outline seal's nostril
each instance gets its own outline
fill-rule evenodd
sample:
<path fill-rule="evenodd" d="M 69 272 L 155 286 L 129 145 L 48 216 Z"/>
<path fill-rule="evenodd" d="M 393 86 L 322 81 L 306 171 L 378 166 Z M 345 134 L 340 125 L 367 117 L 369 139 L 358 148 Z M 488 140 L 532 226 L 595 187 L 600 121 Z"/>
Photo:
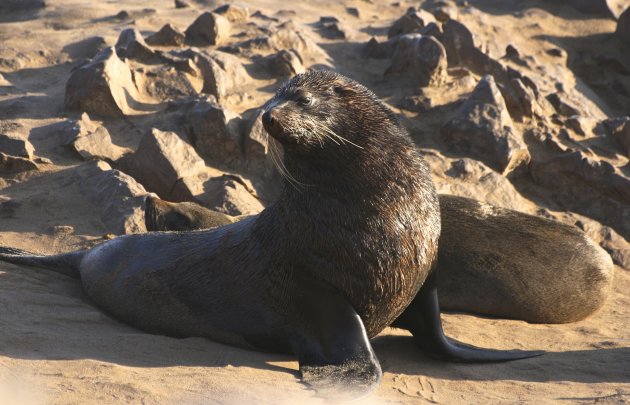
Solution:
<path fill-rule="evenodd" d="M 262 121 L 264 126 L 268 128 L 273 126 L 274 125 L 274 121 L 271 111 L 266 111 L 262 116 Z"/>

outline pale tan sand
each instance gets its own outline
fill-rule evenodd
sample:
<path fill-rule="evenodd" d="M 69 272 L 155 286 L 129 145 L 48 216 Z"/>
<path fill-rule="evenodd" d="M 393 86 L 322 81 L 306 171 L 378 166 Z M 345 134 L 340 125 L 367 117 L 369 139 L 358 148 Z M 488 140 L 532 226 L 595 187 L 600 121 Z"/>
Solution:
<path fill-rule="evenodd" d="M 38 270 L 0 263 L 0 404 L 102 404 L 125 403 L 160 404 L 321 403 L 298 382 L 297 364 L 292 358 L 234 348 L 198 338 L 175 339 L 147 334 L 114 320 L 90 304 L 75 280 Z M 363 404 L 432 403 L 454 404 L 523 403 L 594 403 L 615 404 L 630 403 L 630 273 L 616 267 L 613 294 L 603 309 L 585 321 L 567 325 L 531 325 L 517 321 L 485 319 L 466 315 L 443 315 L 448 336 L 480 346 L 499 348 L 542 349 L 550 352 L 543 357 L 503 364 L 461 365 L 431 360 L 417 350 L 405 332 L 387 329 L 373 344 L 385 372 L 381 386 Z M 201 11 L 213 7 L 175 10 L 171 0 L 92 2 L 81 0 L 50 0 L 48 8 L 22 21 L 0 23 L 0 45 L 23 54 L 23 66 L 5 76 L 15 87 L 0 96 L 0 117 L 20 122 L 28 130 L 64 121 L 64 87 L 71 68 L 64 46 L 91 36 L 102 35 L 113 46 L 121 28 L 129 26 L 117 21 L 102 19 L 120 12 L 156 8 L 157 14 L 136 20 L 135 27 L 144 32 L 155 31 L 168 22 L 184 30 Z M 40 172 L 16 176 L 17 185 L 0 179 L 0 194 L 22 202 L 10 219 L 0 215 L 0 245 L 16 246 L 40 252 L 68 251 L 90 244 L 105 232 L 95 211 L 75 185 L 64 182 L 63 170 L 81 163 L 75 155 L 61 148 L 49 129 L 32 131 L 29 137 L 38 155 L 52 159 L 55 165 Z M 550 86 L 544 79 L 554 77 L 555 62 L 542 51 L 545 40 L 538 35 L 563 36 L 589 35 L 615 30 L 613 21 L 567 19 L 533 8 L 520 18 L 490 11 L 483 16 L 482 40 L 492 38 L 490 54 L 498 58 L 509 42 L 535 54 L 541 63 L 548 62 L 548 72 L 540 78 L 539 86 Z M 294 9 L 296 23 L 313 23 L 323 15 L 337 15 L 354 31 L 352 41 L 363 42 L 369 38 L 366 27 L 385 28 L 413 2 L 394 7 L 387 2 L 285 2 L 280 0 L 242 1 L 270 15 L 279 9 Z M 353 54 L 344 55 L 345 47 L 318 39 L 340 70 L 372 85 L 386 98 L 388 85 L 381 77 L 388 61 L 364 60 Z M 256 81 L 247 105 L 231 101 L 239 109 L 258 105 L 270 96 L 264 81 Z M 72 225 L 77 236 L 49 234 L 52 225 Z M 139 138 L 134 135 L 113 140 L 123 146 L 136 146 Z M 361 9 L 361 18 L 351 17 L 344 10 L 347 5 Z M 436 130 L 435 123 L 428 121 L 419 130 Z M 603 115 L 598 106 L 592 106 L 593 116 Z M 461 16 L 464 21 L 474 23 L 476 18 Z"/>

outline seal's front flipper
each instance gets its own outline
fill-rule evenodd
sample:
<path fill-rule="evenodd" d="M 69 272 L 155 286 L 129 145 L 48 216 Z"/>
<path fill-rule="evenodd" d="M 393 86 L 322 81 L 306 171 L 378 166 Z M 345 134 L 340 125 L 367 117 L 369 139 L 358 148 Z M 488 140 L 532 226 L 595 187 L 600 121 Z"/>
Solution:
<path fill-rule="evenodd" d="M 382 375 L 380 366 L 371 346 L 362 321 L 352 306 L 339 292 L 320 282 L 313 280 L 303 280 L 299 288 L 300 296 L 296 298 L 294 307 L 300 320 L 291 338 L 291 344 L 294 352 L 298 357 L 303 382 L 316 390 L 319 396 L 338 399 L 354 399 L 367 395 L 378 386 Z"/>
<path fill-rule="evenodd" d="M 436 283 L 435 272 L 427 278 L 427 280 L 412 302 L 392 326 L 409 330 L 413 335 L 419 347 L 428 354 L 439 359 L 460 362 L 474 362 L 478 363 L 501 362 L 540 356 L 545 351 L 496 350 L 479 348 L 451 341 L 444 335 L 441 322 Z"/>

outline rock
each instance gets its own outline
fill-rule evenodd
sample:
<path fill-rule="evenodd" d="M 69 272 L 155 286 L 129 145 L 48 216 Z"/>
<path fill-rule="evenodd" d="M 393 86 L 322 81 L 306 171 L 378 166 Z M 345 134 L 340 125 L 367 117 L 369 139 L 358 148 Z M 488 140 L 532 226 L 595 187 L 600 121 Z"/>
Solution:
<path fill-rule="evenodd" d="M 441 130 L 441 135 L 452 151 L 469 155 L 482 161 L 495 170 L 501 173 L 506 174 L 522 166 L 526 166 L 530 159 L 528 150 L 514 127 L 503 98 L 492 76 L 485 76 L 479 82 L 470 96 L 463 104 L 455 115 Z"/>
<path fill-rule="evenodd" d="M 630 121 L 626 121 L 626 122 L 617 128 L 616 130 L 612 131 L 612 137 L 622 149 L 626 156 L 630 158 Z M 0 146 L 0 150 L 2 149 Z"/>
<path fill-rule="evenodd" d="M 387 59 L 392 58 L 396 49 L 397 42 L 397 38 L 391 39 L 387 41 L 379 43 L 376 38 L 372 37 L 365 45 L 363 48 L 363 55 L 366 57 L 378 59 Z"/>
<path fill-rule="evenodd" d="M 323 37 L 329 39 L 348 39 L 351 37 L 349 28 L 346 27 L 334 17 L 334 21 L 329 17 L 321 17 L 319 22 L 315 25 L 319 33 Z"/>
<path fill-rule="evenodd" d="M 192 7 L 191 6 L 187 1 L 183 0 L 175 0 L 174 2 L 175 8 L 179 9 Z"/>
<path fill-rule="evenodd" d="M 468 158 L 451 159 L 434 152 L 423 154 L 431 168 L 435 185 L 439 194 L 448 194 L 471 198 L 504 208 L 527 213 L 534 213 L 535 205 L 524 198 L 516 189 L 508 179 L 491 169 L 481 162 Z"/>
<path fill-rule="evenodd" d="M 524 117 L 528 117 L 531 118 L 535 116 L 542 117 L 543 113 L 542 107 L 537 103 L 536 96 L 532 89 L 523 84 L 523 83 L 518 77 L 507 82 L 504 86 L 500 86 L 500 89 L 512 118 L 519 122 L 522 122 Z"/>
<path fill-rule="evenodd" d="M 554 108 L 558 114 L 560 114 L 569 117 L 569 116 L 580 115 L 580 111 L 576 108 L 565 101 L 564 93 L 558 92 L 549 94 L 546 98 Z"/>
<path fill-rule="evenodd" d="M 405 96 L 397 106 L 408 111 L 415 112 L 424 112 L 429 110 L 434 107 L 433 102 L 428 96 L 422 95 L 415 95 Z"/>
<path fill-rule="evenodd" d="M 567 127 L 571 129 L 578 135 L 585 136 L 592 132 L 593 124 L 591 121 L 586 118 L 579 115 L 574 115 L 567 118 L 566 123 Z"/>
<path fill-rule="evenodd" d="M 71 145 L 78 137 L 87 135 L 96 131 L 100 125 L 92 121 L 87 113 L 83 112 L 78 119 L 70 119 L 62 124 L 62 128 L 58 132 L 62 140 L 60 145 L 66 146 Z"/>
<path fill-rule="evenodd" d="M 25 158 L 32 161 L 33 157 L 34 149 L 31 143 L 27 140 L 22 138 L 15 135 L 5 134 L 0 134 L 0 151 L 6 155 L 11 155 L 13 156 Z"/>
<path fill-rule="evenodd" d="M 207 53 L 189 49 L 175 55 L 191 59 L 201 71 L 203 79 L 203 85 L 202 92 L 213 95 L 219 100 L 233 93 L 246 82 L 250 80 L 249 76 L 238 57 L 224 52 L 216 51 Z"/>
<path fill-rule="evenodd" d="M 107 163 L 100 161 L 93 161 L 82 166 L 77 169 L 80 190 L 97 209 L 100 214 L 100 219 L 108 233 L 118 234 L 139 233 L 147 232 L 144 222 L 144 202 L 148 194 L 142 186 L 129 176 L 117 170 L 113 170 Z"/>
<path fill-rule="evenodd" d="M 107 43 L 103 37 L 99 36 L 93 36 L 70 44 L 65 46 L 62 51 L 68 54 L 72 59 L 76 60 L 81 59 L 92 58 L 100 52 L 107 47 Z"/>
<path fill-rule="evenodd" d="M 195 45 L 215 45 L 225 41 L 230 35 L 230 22 L 224 17 L 218 14 L 207 12 L 205 12 L 196 19 L 187 29 L 185 33 L 186 42 Z"/>
<path fill-rule="evenodd" d="M 447 63 L 446 52 L 441 43 L 432 37 L 425 37 L 419 34 L 408 34 L 400 37 L 392 60 L 392 64 L 385 73 L 390 74 L 402 75 L 409 79 L 413 84 L 421 86 L 438 85 L 444 82 L 447 76 Z"/>
<path fill-rule="evenodd" d="M 360 12 L 358 8 L 354 7 L 346 7 L 346 12 L 351 15 L 358 18 L 360 17 Z"/>
<path fill-rule="evenodd" d="M 630 6 L 619 16 L 616 29 L 615 34 L 619 40 L 626 44 L 630 46 Z"/>
<path fill-rule="evenodd" d="M 417 10 L 411 6 L 401 18 L 395 21 L 388 31 L 387 38 L 392 38 L 396 36 L 413 33 L 417 33 L 431 22 L 435 22 L 435 18 L 429 13 L 423 10 Z"/>
<path fill-rule="evenodd" d="M 74 150 L 85 160 L 99 159 L 102 160 L 115 161 L 119 159 L 125 154 L 130 152 L 128 148 L 123 148 L 113 144 L 109 133 L 105 127 L 98 125 L 92 130 L 86 130 L 86 126 L 79 125 L 80 130 L 77 137 L 72 144 Z M 85 117 L 88 115 L 84 113 Z"/>
<path fill-rule="evenodd" d="M 151 59 L 155 56 L 155 52 L 147 44 L 139 31 L 135 29 L 130 28 L 122 31 L 115 46 L 116 52 L 119 57 L 143 61 L 147 61 Z"/>
<path fill-rule="evenodd" d="M 267 72 L 274 77 L 291 77 L 295 75 L 306 71 L 298 54 L 292 50 L 282 50 L 278 52 L 260 59 L 260 63 Z"/>
<path fill-rule="evenodd" d="M 275 178 L 277 171 L 274 162 L 279 165 L 282 160 L 283 156 L 282 146 L 267 134 L 263 127 L 261 118 L 263 111 L 262 109 L 256 109 L 250 113 L 250 117 L 244 137 L 244 156 L 246 163 L 246 171 L 253 176 L 258 178 L 269 179 Z"/>
<path fill-rule="evenodd" d="M 530 174 L 535 183 L 553 191 L 554 201 L 561 203 L 563 208 L 572 211 L 591 217 L 613 228 L 625 238 L 630 238 L 630 178 L 626 177 L 621 170 L 606 161 L 587 156 L 583 151 L 567 150 L 568 151 L 545 156 L 535 156 L 530 165 Z"/>
<path fill-rule="evenodd" d="M 504 83 L 512 79 L 506 68 L 499 62 L 493 59 L 475 47 L 472 33 L 461 23 L 452 19 L 443 24 L 443 37 L 442 42 L 445 48 L 447 54 L 449 67 L 464 66 L 479 75 L 485 75 L 489 74 L 493 75 L 496 81 L 500 83 Z"/>
<path fill-rule="evenodd" d="M 218 105 L 208 97 L 196 103 L 187 114 L 186 121 L 188 133 L 196 150 L 206 161 L 212 167 L 223 166 L 232 168 L 237 166 L 241 163 L 243 158 L 241 149 L 242 141 L 242 136 L 240 132 L 240 116 L 233 112 Z"/>
<path fill-rule="evenodd" d="M 197 197 L 202 204 L 208 208 L 233 216 L 246 215 L 253 215 L 258 213 L 264 209 L 262 203 L 252 194 L 253 190 L 241 177 L 227 174 L 219 177 L 212 178 L 204 184 L 205 193 Z"/>
<path fill-rule="evenodd" d="M 171 24 L 166 24 L 157 32 L 147 37 L 146 42 L 147 44 L 157 46 L 170 46 L 179 47 L 183 45 L 185 40 L 185 34 Z"/>
<path fill-rule="evenodd" d="M 276 30 L 271 33 L 270 38 L 274 50 L 279 51 L 283 49 L 291 49 L 297 52 L 301 59 L 304 61 L 308 58 L 320 61 L 329 57 L 324 50 L 314 41 L 305 34 L 301 32 L 292 23 L 283 23 L 278 26 Z"/>
<path fill-rule="evenodd" d="M 249 11 L 246 7 L 242 7 L 230 4 L 226 4 L 213 10 L 213 14 L 214 13 L 221 15 L 231 22 L 246 22 L 249 18 Z"/>
<path fill-rule="evenodd" d="M 150 192 L 154 192 L 163 198 L 176 202 L 189 200 L 193 198 L 192 193 L 173 195 L 174 186 L 178 180 L 185 177 L 196 176 L 205 172 L 206 168 L 204 161 L 199 156 L 192 146 L 188 144 L 173 132 L 164 132 L 153 128 L 152 131 L 143 137 L 137 150 L 121 163 L 121 168 L 136 179 Z"/>
<path fill-rule="evenodd" d="M 104 116 L 116 116 L 132 114 L 134 110 L 132 107 L 139 103 L 141 98 L 128 65 L 117 57 L 114 48 L 110 47 L 105 49 L 96 56 L 93 61 L 79 68 L 72 73 L 66 85 L 65 102 L 66 107 L 72 110 L 78 110 Z"/>
<path fill-rule="evenodd" d="M 13 174 L 33 170 L 38 170 L 38 165 L 34 162 L 26 158 L 15 156 L 8 155 L 0 151 L 0 174 Z"/>

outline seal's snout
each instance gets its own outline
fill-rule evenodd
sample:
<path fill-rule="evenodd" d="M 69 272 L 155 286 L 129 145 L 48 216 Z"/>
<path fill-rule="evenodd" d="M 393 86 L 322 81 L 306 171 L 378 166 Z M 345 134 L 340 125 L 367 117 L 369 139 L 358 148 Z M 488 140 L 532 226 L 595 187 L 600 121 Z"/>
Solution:
<path fill-rule="evenodd" d="M 275 119 L 273 115 L 273 110 L 270 110 L 265 112 L 262 116 L 262 121 L 264 128 L 268 131 L 274 127 L 275 123 Z"/>

